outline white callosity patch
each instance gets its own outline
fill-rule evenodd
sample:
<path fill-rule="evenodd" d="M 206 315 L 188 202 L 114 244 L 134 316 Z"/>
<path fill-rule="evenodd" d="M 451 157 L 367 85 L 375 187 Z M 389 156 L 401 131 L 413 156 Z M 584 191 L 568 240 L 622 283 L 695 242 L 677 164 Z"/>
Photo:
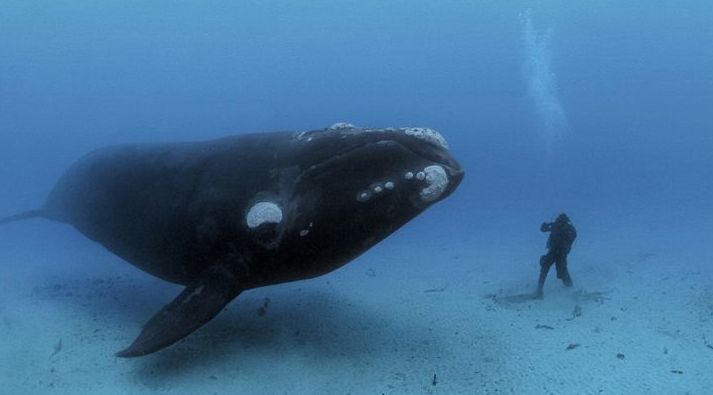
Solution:
<path fill-rule="evenodd" d="M 246 218 L 246 222 L 249 228 L 255 228 L 266 223 L 281 223 L 283 215 L 282 211 L 278 205 L 272 202 L 258 202 L 249 209 Z"/>
<path fill-rule="evenodd" d="M 369 188 L 358 192 L 357 195 L 356 200 L 362 202 L 366 202 L 370 200 L 377 195 L 383 194 L 387 191 L 390 191 L 394 189 L 395 185 L 393 181 L 387 181 L 383 183 L 376 183 L 372 184 Z"/>
<path fill-rule="evenodd" d="M 328 136 L 340 136 L 341 138 L 368 133 L 402 133 L 406 135 L 426 142 L 437 147 L 448 149 L 448 144 L 444 137 L 437 131 L 431 128 L 417 127 L 406 127 L 396 128 L 392 127 L 382 128 L 362 128 L 347 122 L 338 122 L 323 130 L 303 131 L 296 135 L 297 140 L 311 142 L 315 137 Z"/>
<path fill-rule="evenodd" d="M 405 134 L 428 142 L 434 145 L 439 146 L 445 149 L 448 149 L 448 145 L 446 140 L 440 133 L 433 129 L 427 128 L 412 127 L 410 128 L 403 128 Z"/>
<path fill-rule="evenodd" d="M 316 137 L 325 135 L 342 134 L 357 134 L 364 131 L 353 124 L 345 122 L 338 122 L 323 130 L 319 130 L 303 131 L 296 135 L 296 139 L 302 141 L 310 142 Z"/>
<path fill-rule="evenodd" d="M 302 131 L 296 136 L 297 140 L 304 140 L 308 142 L 312 141 L 313 138 L 309 135 L 313 133 L 312 131 Z"/>
<path fill-rule="evenodd" d="M 328 129 L 333 130 L 349 129 L 353 129 L 357 127 L 353 124 L 345 122 L 339 122 L 330 126 Z"/>
<path fill-rule="evenodd" d="M 424 180 L 426 178 L 426 174 L 422 171 L 421 171 L 416 174 L 416 178 L 420 181 Z"/>
<path fill-rule="evenodd" d="M 447 188 L 449 182 L 447 174 L 443 167 L 436 165 L 431 165 L 424 169 L 425 179 L 427 186 L 421 190 L 420 195 L 421 199 L 427 202 L 431 202 L 437 200 Z"/>
<path fill-rule="evenodd" d="M 372 194 L 366 191 L 362 191 L 357 194 L 357 200 L 361 202 L 365 202 L 369 200 Z"/>
<path fill-rule="evenodd" d="M 413 178 L 414 177 L 414 173 L 409 171 L 404 174 L 404 178 L 407 180 L 409 180 Z"/>

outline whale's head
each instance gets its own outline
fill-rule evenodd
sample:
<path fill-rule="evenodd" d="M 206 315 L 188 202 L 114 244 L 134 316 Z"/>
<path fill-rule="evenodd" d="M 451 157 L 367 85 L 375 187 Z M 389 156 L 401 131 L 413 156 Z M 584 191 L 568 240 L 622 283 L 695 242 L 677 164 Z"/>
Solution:
<path fill-rule="evenodd" d="M 464 177 L 464 171 L 449 151 L 447 142 L 438 131 L 427 128 L 388 128 L 378 129 L 358 128 L 349 124 L 335 124 L 331 128 L 295 134 L 295 144 L 300 145 L 303 161 L 302 170 L 296 178 L 293 192 L 296 203 L 290 232 L 299 235 L 307 244 L 331 257 L 338 256 L 348 259 L 354 257 L 378 242 L 437 202 L 443 200 L 454 192 Z M 316 245 L 310 244 L 309 239 L 315 240 Z"/>

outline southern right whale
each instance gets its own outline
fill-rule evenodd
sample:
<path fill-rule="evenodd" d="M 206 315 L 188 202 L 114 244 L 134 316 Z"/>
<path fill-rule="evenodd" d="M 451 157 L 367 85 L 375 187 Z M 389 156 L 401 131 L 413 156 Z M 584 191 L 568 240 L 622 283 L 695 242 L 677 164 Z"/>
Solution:
<path fill-rule="evenodd" d="M 80 159 L 64 173 L 41 208 L 0 220 L 4 223 L 38 216 L 72 225 L 83 234 L 142 270 L 167 281 L 184 285 L 185 289 L 146 323 L 136 341 L 116 355 L 123 357 L 141 356 L 160 350 L 190 334 L 217 315 L 225 305 L 246 289 L 319 276 L 346 264 L 435 203 L 449 196 L 460 183 L 465 173 L 449 152 L 446 141 L 437 131 L 426 128 L 361 128 L 341 123 L 325 129 L 303 132 L 281 132 L 241 135 L 201 142 L 124 145 L 99 149 Z"/>

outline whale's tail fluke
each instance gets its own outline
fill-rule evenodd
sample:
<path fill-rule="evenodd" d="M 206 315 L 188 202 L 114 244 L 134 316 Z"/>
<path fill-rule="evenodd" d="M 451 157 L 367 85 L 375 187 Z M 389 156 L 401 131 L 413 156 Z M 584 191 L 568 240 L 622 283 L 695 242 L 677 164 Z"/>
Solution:
<path fill-rule="evenodd" d="M 0 225 L 8 223 L 27 219 L 36 218 L 45 218 L 46 214 L 44 210 L 40 209 L 35 210 L 31 210 L 24 212 L 11 216 L 3 218 L 0 218 Z"/>

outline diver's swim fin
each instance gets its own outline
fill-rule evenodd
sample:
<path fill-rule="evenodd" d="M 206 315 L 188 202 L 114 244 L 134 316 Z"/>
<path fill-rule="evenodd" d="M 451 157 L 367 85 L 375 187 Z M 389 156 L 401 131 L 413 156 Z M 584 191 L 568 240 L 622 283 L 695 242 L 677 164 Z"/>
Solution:
<path fill-rule="evenodd" d="M 44 210 L 39 209 L 37 210 L 32 210 L 21 213 L 11 216 L 0 219 L 0 224 L 3 224 L 22 220 L 34 218 L 44 218 L 46 214 L 45 214 Z"/>
<path fill-rule="evenodd" d="M 189 286 L 177 297 L 149 320 L 143 328 L 141 333 L 128 348 L 117 353 L 117 357 L 134 357 L 143 356 L 155 352 L 171 345 L 187 336 L 215 317 L 224 307 L 242 291 L 235 276 L 228 270 L 220 266 L 214 266 L 206 271 L 202 277 Z"/>

